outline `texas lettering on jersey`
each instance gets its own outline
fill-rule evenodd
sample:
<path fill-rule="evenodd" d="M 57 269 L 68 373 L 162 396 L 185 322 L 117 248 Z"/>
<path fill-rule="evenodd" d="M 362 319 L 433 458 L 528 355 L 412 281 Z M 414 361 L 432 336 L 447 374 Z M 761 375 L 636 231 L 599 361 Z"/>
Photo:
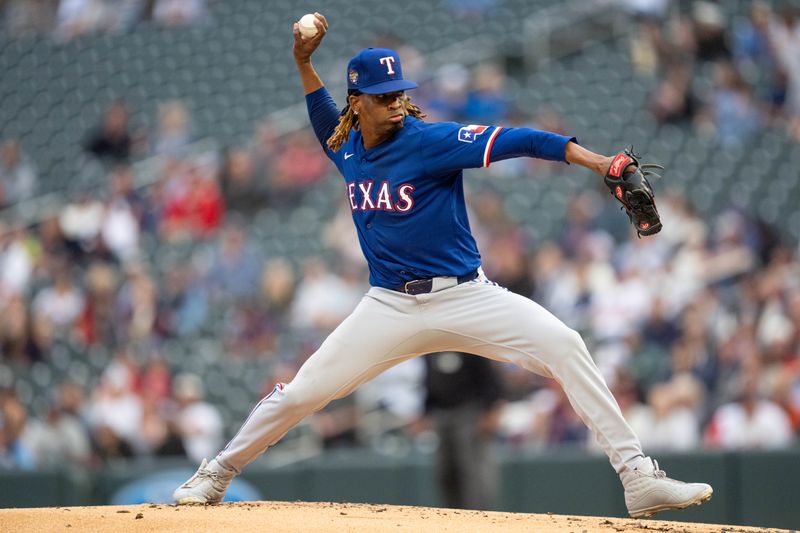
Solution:
<path fill-rule="evenodd" d="M 413 185 L 406 183 L 399 186 L 393 192 L 388 181 L 378 183 L 373 180 L 368 180 L 360 183 L 352 182 L 348 183 L 348 194 L 351 211 L 381 211 L 407 213 L 413 208 L 414 202 L 412 194 L 415 189 Z"/>

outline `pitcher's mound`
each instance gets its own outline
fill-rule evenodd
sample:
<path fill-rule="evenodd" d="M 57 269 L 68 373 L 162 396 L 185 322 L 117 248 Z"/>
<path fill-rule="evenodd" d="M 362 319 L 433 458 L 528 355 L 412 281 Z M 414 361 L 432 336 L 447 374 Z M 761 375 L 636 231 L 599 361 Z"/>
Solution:
<path fill-rule="evenodd" d="M 106 532 L 124 533 L 136 531 L 175 533 L 278 531 L 285 532 L 319 533 L 366 532 L 374 533 L 439 532 L 489 533 L 544 532 L 634 532 L 717 533 L 721 531 L 732 533 L 779 531 L 745 527 L 629 519 L 471 511 L 418 507 L 338 503 L 240 502 L 208 506 L 180 506 L 160 504 L 149 504 L 128 506 L 68 507 L 0 510 L 0 530 L 18 532 Z"/>

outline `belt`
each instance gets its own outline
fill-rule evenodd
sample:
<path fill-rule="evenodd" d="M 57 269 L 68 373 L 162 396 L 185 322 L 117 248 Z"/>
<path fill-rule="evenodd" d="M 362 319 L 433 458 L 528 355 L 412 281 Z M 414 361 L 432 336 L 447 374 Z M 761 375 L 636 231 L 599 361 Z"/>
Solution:
<path fill-rule="evenodd" d="M 479 274 L 477 270 L 466 275 L 457 277 L 438 277 L 426 279 L 414 280 L 407 282 L 402 285 L 392 288 L 393 290 L 407 294 L 412 295 L 424 294 L 441 290 L 452 287 L 476 279 Z"/>

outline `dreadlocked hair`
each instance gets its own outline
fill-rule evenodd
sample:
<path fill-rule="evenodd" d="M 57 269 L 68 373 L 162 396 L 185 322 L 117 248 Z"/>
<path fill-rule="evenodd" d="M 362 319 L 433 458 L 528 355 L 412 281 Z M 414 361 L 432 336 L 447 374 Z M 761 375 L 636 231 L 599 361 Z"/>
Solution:
<path fill-rule="evenodd" d="M 358 129 L 358 116 L 353 110 L 349 103 L 342 111 L 337 125 L 334 132 L 326 142 L 327 146 L 334 152 L 338 151 L 347 139 L 352 129 Z M 425 118 L 426 116 L 417 105 L 412 103 L 410 97 L 405 94 L 404 105 L 408 115 L 414 118 L 421 119 Z"/>

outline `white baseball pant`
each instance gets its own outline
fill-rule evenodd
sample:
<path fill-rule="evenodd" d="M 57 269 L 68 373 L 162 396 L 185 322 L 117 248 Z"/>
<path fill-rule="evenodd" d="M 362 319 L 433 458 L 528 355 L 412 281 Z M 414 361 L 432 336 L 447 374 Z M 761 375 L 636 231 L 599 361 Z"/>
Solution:
<path fill-rule="evenodd" d="M 239 431 L 216 458 L 221 464 L 238 472 L 277 442 L 303 418 L 321 409 L 331 401 L 348 395 L 357 387 L 387 369 L 409 358 L 438 351 L 461 351 L 515 364 L 532 372 L 556 379 L 563 388 L 573 408 L 596 437 L 617 473 L 634 468 L 643 454 L 639 440 L 623 417 L 618 405 L 593 361 L 580 335 L 538 304 L 494 284 L 481 275 L 478 279 L 457 285 L 454 278 L 436 278 L 432 293 L 411 295 L 373 286 L 353 311 L 302 366 L 290 384 L 278 384 L 271 393 L 257 404 Z"/>

